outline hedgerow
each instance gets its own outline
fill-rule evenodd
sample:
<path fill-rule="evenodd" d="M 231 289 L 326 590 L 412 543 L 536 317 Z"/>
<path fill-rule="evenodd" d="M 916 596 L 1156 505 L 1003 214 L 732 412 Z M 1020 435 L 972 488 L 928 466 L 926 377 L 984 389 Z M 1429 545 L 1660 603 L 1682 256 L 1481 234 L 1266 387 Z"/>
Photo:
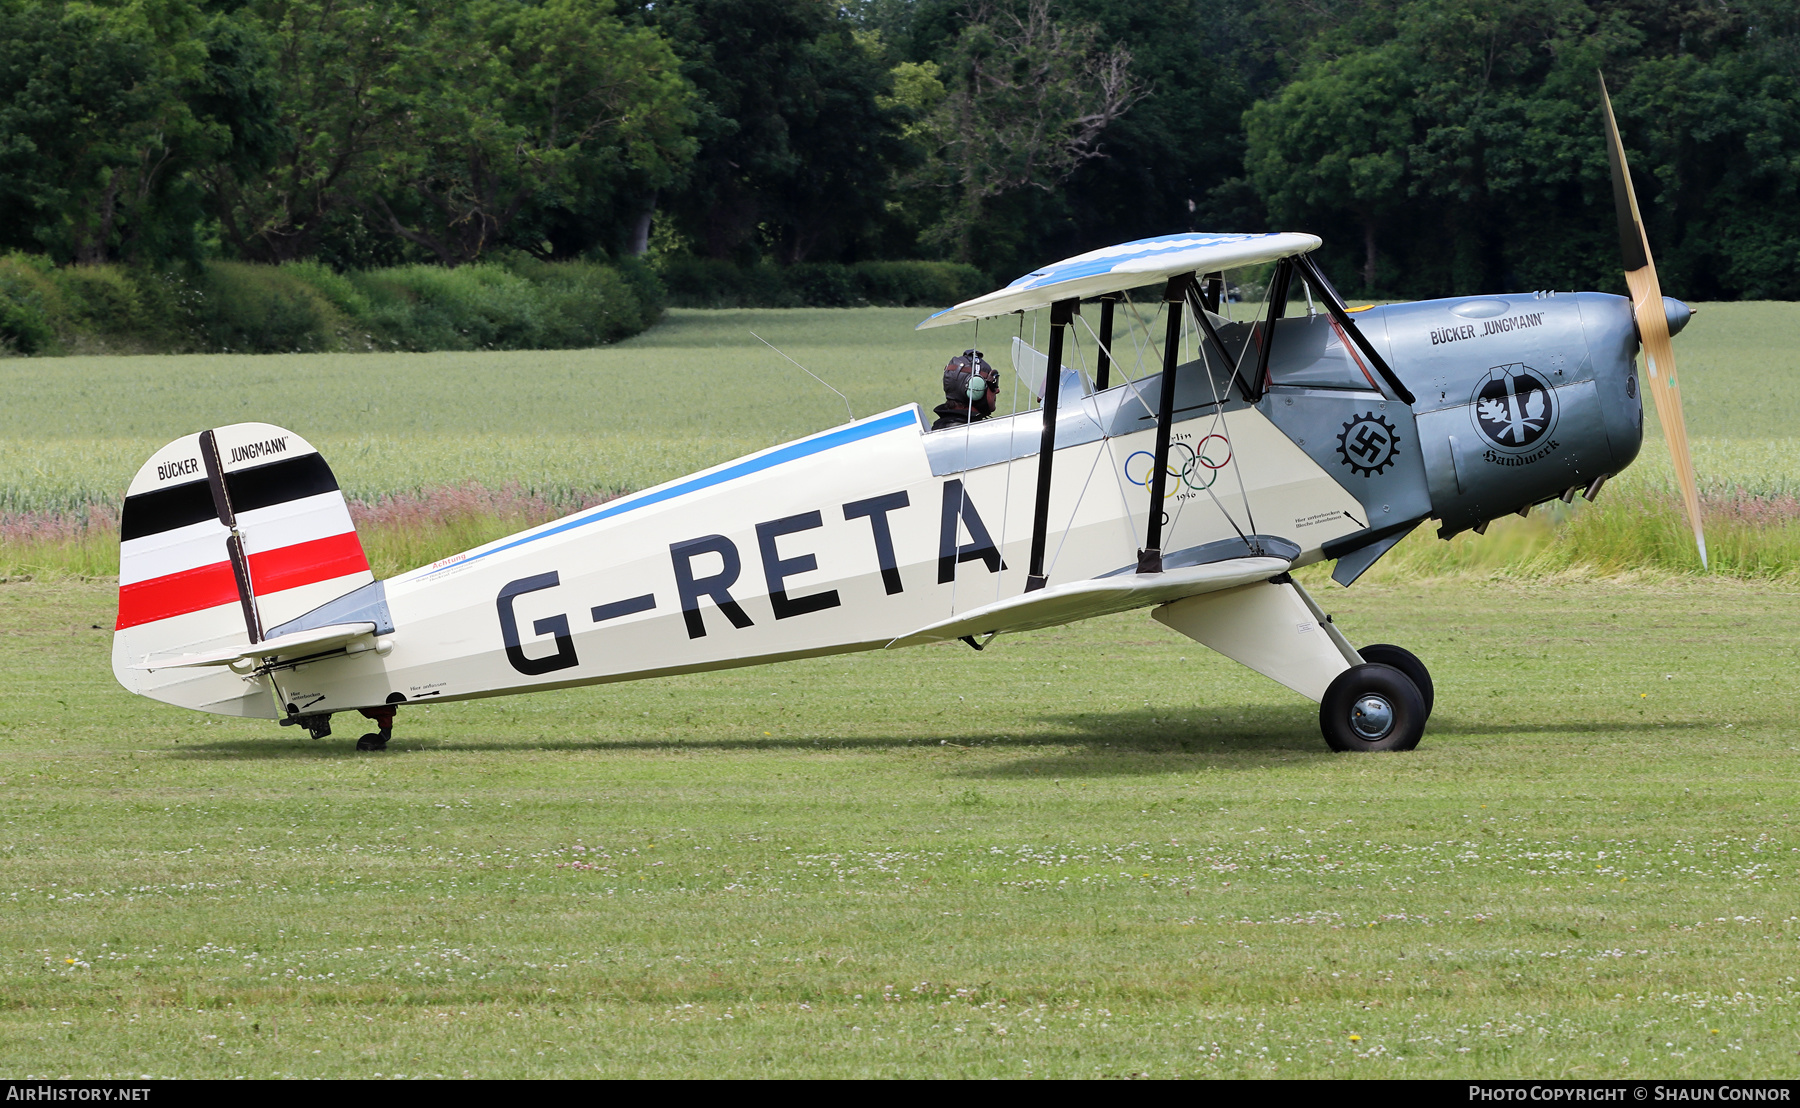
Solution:
<path fill-rule="evenodd" d="M 543 262 L 520 254 L 452 269 L 421 264 L 341 274 L 310 260 L 274 266 L 222 261 L 161 270 L 108 265 L 55 267 L 42 257 L 16 253 L 0 256 L 0 353 L 35 355 L 78 353 L 269 353 L 384 350 L 566 349 L 607 345 L 654 325 L 664 309 L 661 287 L 654 273 L 641 263 Z"/>
<path fill-rule="evenodd" d="M 974 266 L 948 262 L 920 261 L 884 261 L 853 263 L 800 263 L 784 267 L 767 262 L 745 267 L 725 261 L 676 255 L 661 261 L 659 271 L 671 304 L 681 307 L 708 308 L 854 307 L 859 306 L 945 307 L 990 290 L 988 278 Z"/>

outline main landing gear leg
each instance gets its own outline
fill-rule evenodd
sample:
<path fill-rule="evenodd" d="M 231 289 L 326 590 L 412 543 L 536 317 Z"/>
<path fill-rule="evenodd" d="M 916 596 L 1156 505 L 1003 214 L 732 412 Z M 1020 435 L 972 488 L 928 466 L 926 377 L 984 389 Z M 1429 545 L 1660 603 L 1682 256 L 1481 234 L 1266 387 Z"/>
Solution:
<path fill-rule="evenodd" d="M 1432 705 L 1432 682 L 1424 664 L 1403 648 L 1379 643 L 1357 651 L 1304 590 L 1285 573 L 1265 582 L 1176 601 L 1154 610 L 1156 620 L 1320 703 L 1320 728 L 1328 746 L 1339 751 L 1409 750 L 1418 744 Z"/>
<path fill-rule="evenodd" d="M 360 709 L 361 714 L 375 722 L 380 730 L 363 735 L 358 741 L 355 748 L 359 751 L 378 751 L 385 750 L 392 736 L 392 731 L 396 708 L 392 704 L 376 708 L 366 708 Z"/>

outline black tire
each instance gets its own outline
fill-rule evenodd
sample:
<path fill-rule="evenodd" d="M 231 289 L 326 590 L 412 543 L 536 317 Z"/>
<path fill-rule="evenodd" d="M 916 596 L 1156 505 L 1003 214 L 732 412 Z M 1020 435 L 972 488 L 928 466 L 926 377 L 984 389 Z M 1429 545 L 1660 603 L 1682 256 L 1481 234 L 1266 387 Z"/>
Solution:
<path fill-rule="evenodd" d="M 1418 657 L 1405 648 L 1390 644 L 1378 643 L 1364 647 L 1359 651 L 1365 662 L 1387 665 L 1399 670 L 1413 682 L 1422 699 L 1427 720 L 1433 712 L 1435 700 L 1434 684 L 1427 668 Z"/>
<path fill-rule="evenodd" d="M 1367 662 L 1350 668 L 1333 680 L 1320 704 L 1320 727 L 1328 747 L 1337 752 L 1405 751 L 1416 747 L 1422 735 L 1426 715 L 1423 700 L 1416 686 L 1397 667 Z"/>
<path fill-rule="evenodd" d="M 387 748 L 388 738 L 377 732 L 364 734 L 356 743 L 356 751 L 383 751 Z"/>

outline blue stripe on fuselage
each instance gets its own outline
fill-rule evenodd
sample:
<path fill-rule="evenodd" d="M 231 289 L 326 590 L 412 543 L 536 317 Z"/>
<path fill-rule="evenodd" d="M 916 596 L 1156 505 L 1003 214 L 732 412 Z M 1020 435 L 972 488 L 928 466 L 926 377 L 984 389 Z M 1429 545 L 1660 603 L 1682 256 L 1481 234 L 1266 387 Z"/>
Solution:
<path fill-rule="evenodd" d="M 470 556 L 440 569 L 451 569 L 529 543 L 644 507 L 663 502 L 786 463 L 905 427 L 921 427 L 920 418 L 916 408 L 858 423 L 774 449 L 768 452 L 624 501 L 607 505 L 537 532 Z M 421 576 L 435 571 L 426 569 Z"/>

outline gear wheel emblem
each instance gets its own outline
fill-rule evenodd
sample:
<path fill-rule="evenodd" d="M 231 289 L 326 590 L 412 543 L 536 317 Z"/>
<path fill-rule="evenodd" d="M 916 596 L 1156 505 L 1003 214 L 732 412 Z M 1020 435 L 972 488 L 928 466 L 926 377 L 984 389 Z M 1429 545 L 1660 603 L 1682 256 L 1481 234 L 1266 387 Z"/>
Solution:
<path fill-rule="evenodd" d="M 1338 452 L 1343 463 L 1349 466 L 1354 474 L 1366 477 L 1378 475 L 1393 463 L 1398 454 L 1399 438 L 1395 427 L 1380 415 L 1370 412 L 1355 417 L 1344 424 L 1338 439 Z"/>

